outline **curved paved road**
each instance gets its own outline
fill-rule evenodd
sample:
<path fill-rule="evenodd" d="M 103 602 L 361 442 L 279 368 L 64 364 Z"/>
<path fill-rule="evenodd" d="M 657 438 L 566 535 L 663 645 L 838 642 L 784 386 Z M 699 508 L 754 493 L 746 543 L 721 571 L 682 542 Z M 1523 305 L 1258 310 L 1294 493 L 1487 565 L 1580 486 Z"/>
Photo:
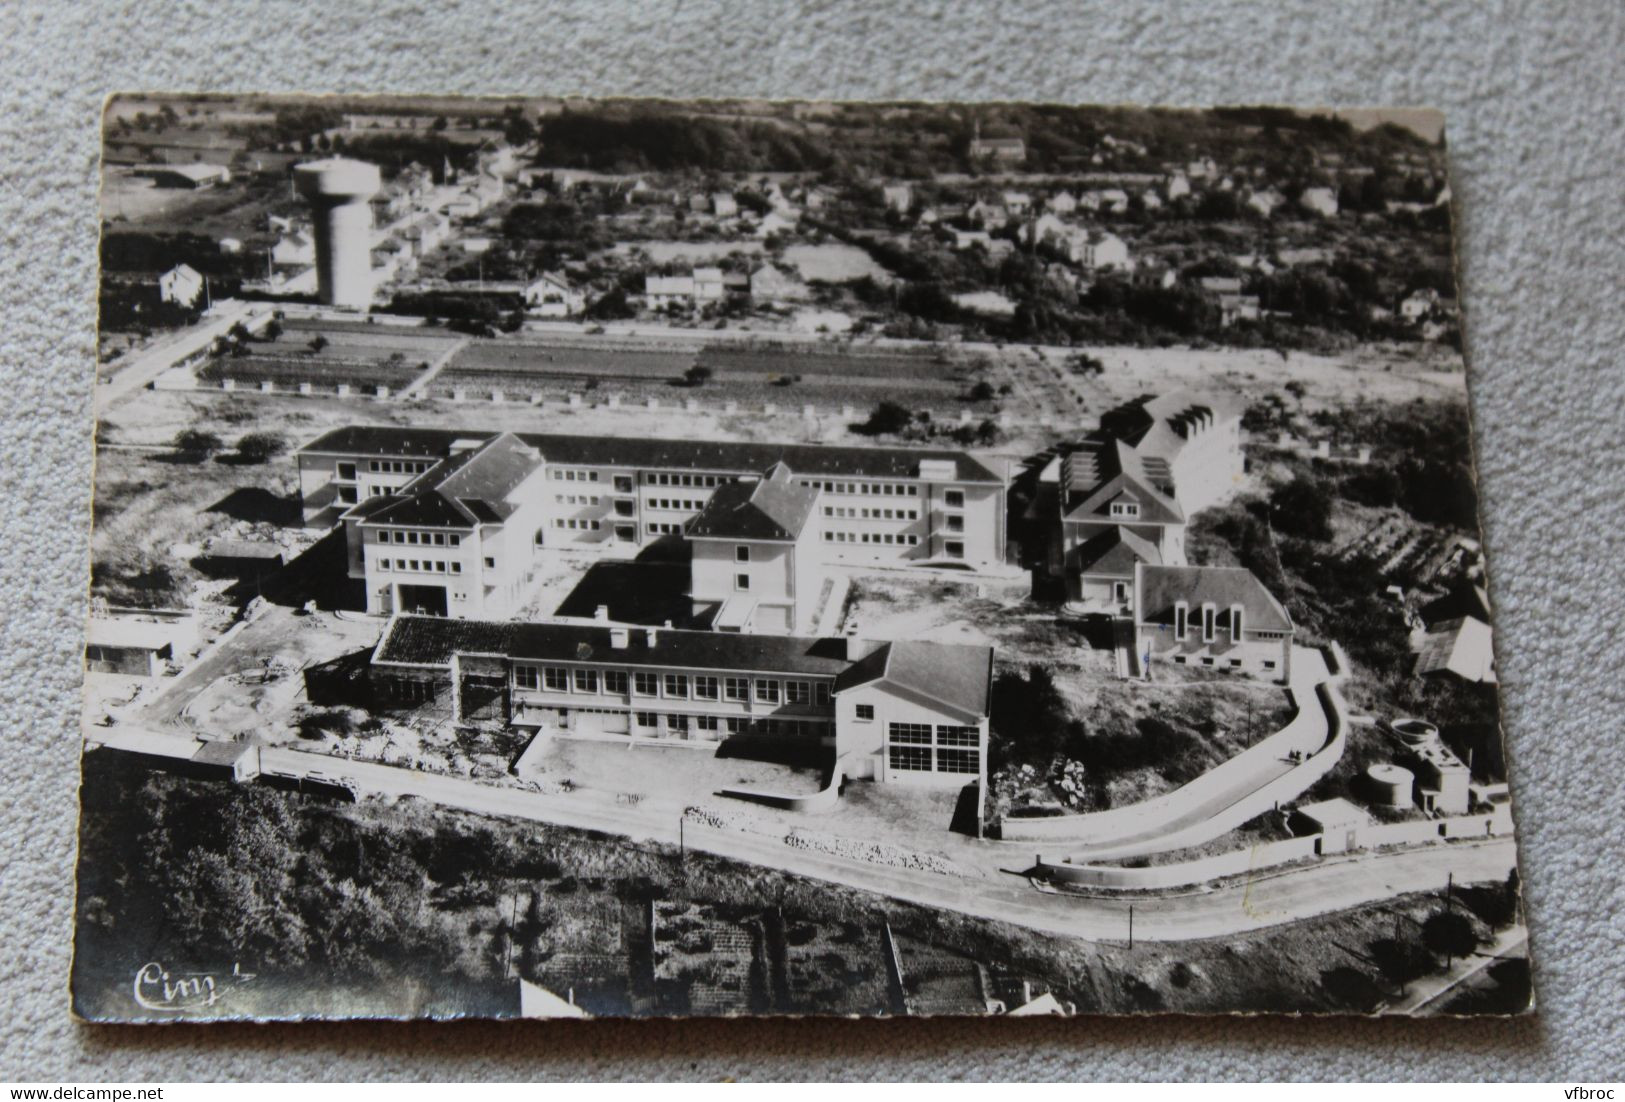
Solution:
<path fill-rule="evenodd" d="M 260 755 L 264 772 L 353 782 L 362 792 L 421 799 L 466 811 L 581 829 L 688 848 L 972 916 L 1008 922 L 1049 933 L 1098 940 L 1126 939 L 1128 898 L 1040 891 L 1016 868 L 1005 878 L 950 875 L 874 864 L 784 845 L 777 837 L 706 827 L 684 817 L 681 805 L 647 800 L 632 806 L 618 803 L 610 792 L 547 794 L 381 764 L 281 748 L 264 748 Z M 1505 837 L 1435 844 L 1408 850 L 1345 856 L 1208 889 L 1134 898 L 1135 938 L 1165 941 L 1189 940 L 1240 933 L 1307 918 L 1415 891 L 1442 889 L 1451 875 L 1458 884 L 1505 878 L 1516 861 L 1513 839 Z M 187 736 L 123 727 L 88 730 L 87 741 L 112 748 L 188 759 L 199 744 Z"/>

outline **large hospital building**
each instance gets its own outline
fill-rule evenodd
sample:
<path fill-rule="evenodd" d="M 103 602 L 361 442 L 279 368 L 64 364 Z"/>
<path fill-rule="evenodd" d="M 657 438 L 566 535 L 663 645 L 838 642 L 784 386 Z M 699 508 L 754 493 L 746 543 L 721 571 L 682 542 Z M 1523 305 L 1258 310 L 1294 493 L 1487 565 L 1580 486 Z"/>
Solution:
<path fill-rule="evenodd" d="M 730 612 L 737 630 L 804 631 L 808 577 L 795 578 L 795 564 L 995 567 L 1005 562 L 1005 481 L 971 456 L 957 451 L 501 433 L 355 425 L 329 432 L 298 450 L 299 478 L 307 525 L 345 525 L 351 576 L 365 581 L 369 613 L 419 612 L 455 618 L 501 618 L 511 614 L 531 573 L 538 548 L 597 549 L 627 555 L 667 535 L 691 535 L 696 543 L 697 577 L 721 591 L 711 596 L 724 605 L 733 593 L 749 596 Z"/>

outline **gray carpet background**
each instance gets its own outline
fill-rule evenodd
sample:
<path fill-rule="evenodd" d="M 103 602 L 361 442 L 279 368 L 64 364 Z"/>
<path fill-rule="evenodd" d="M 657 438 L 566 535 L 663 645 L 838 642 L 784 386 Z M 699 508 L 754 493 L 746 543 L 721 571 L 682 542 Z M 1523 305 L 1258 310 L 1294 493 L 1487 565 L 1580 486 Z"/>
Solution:
<path fill-rule="evenodd" d="M 591 1078 L 1129 1079 L 1150 1078 L 1618 1078 L 1625 1067 L 1625 752 L 1620 634 L 1625 620 L 1625 395 L 1622 245 L 1625 190 L 1625 7 L 1609 0 L 1538 3 L 1390 2 L 1003 3 L 697 0 L 637 4 L 290 2 L 69 3 L 15 0 L 0 6 L 4 91 L 0 170 L 0 679 L 0 1080 Z M 115 90 L 397 91 L 1041 100 L 1091 102 L 1433 105 L 1446 110 L 1458 220 L 1473 404 L 1512 769 L 1536 959 L 1538 1017 L 1509 1023 L 1250 1020 L 504 1024 L 92 1028 L 69 1021 L 67 999 L 77 774 L 75 729 L 86 583 L 96 240 L 97 121 L 101 96 Z"/>

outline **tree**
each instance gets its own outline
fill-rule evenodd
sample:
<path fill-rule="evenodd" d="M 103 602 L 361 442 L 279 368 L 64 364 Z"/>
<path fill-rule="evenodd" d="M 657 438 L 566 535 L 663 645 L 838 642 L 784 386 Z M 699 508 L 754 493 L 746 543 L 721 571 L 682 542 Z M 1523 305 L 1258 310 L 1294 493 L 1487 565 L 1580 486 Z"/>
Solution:
<path fill-rule="evenodd" d="M 237 453 L 246 462 L 259 464 L 284 453 L 287 447 L 287 441 L 278 434 L 263 432 L 245 434 L 237 443 Z"/>
<path fill-rule="evenodd" d="M 1423 943 L 1432 951 L 1453 959 L 1463 957 L 1471 953 L 1478 947 L 1479 941 L 1471 921 L 1464 915 L 1451 911 L 1441 911 L 1429 916 L 1423 925 Z"/>
<path fill-rule="evenodd" d="M 431 128 L 435 133 L 444 132 L 448 127 L 449 123 L 447 118 L 444 115 L 434 118 Z"/>
<path fill-rule="evenodd" d="M 689 367 L 685 372 L 683 377 L 686 384 L 691 387 L 701 387 L 713 377 L 713 370 L 703 365 L 696 364 Z"/>
<path fill-rule="evenodd" d="M 284 327 L 279 319 L 273 317 L 267 324 L 262 332 L 264 339 L 269 342 L 274 342 L 280 338 L 284 331 Z"/>
<path fill-rule="evenodd" d="M 1331 503 L 1327 494 L 1318 484 L 1303 478 L 1298 478 L 1274 490 L 1270 500 L 1271 522 L 1277 531 L 1313 540 L 1325 540 L 1331 537 Z"/>
<path fill-rule="evenodd" d="M 312 338 L 308 345 L 311 351 L 319 353 L 329 345 L 329 340 L 322 334 L 319 333 Z"/>
<path fill-rule="evenodd" d="M 980 380 L 972 387 L 967 396 L 967 400 L 975 402 L 984 402 L 993 400 L 997 393 L 991 383 L 986 380 Z"/>
<path fill-rule="evenodd" d="M 913 424 L 914 414 L 899 403 L 888 399 L 882 401 L 874 408 L 866 421 L 857 427 L 857 431 L 867 435 L 890 435 L 900 433 Z"/>
<path fill-rule="evenodd" d="M 176 451 L 197 461 L 219 452 L 223 447 L 223 441 L 215 434 L 204 430 L 194 429 L 184 429 L 177 433 L 171 442 Z"/>

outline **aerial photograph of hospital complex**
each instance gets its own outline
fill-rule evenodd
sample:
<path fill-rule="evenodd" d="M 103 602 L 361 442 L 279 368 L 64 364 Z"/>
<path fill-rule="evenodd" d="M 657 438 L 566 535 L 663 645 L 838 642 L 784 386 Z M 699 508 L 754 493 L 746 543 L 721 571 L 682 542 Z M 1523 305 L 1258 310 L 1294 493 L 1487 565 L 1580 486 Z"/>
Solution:
<path fill-rule="evenodd" d="M 1137 1013 L 1520 1014 L 1533 1006 L 1473 463 L 1442 119 L 1426 111 L 1158 110 L 1017 105 L 123 94 L 104 111 L 93 548 L 86 646 L 73 1010 L 88 1020 L 395 1017 L 1075 1015 Z"/>

